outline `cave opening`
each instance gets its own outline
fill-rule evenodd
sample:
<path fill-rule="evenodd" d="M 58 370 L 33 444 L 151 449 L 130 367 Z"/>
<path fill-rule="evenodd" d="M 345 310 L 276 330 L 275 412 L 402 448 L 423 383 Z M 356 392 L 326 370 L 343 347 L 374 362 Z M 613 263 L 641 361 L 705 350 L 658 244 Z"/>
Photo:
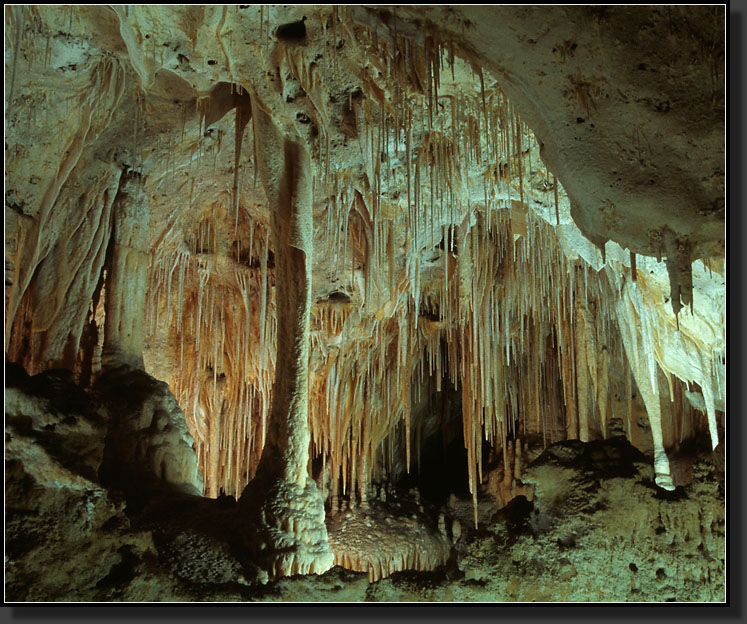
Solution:
<path fill-rule="evenodd" d="M 280 25 L 277 29 L 275 34 L 278 39 L 289 42 L 300 42 L 306 40 L 307 30 L 305 23 L 307 19 L 304 15 L 302 19 L 292 22 Z"/>
<path fill-rule="evenodd" d="M 395 477 L 395 486 L 405 490 L 418 490 L 419 496 L 437 506 L 445 505 L 451 496 L 468 499 L 470 495 L 468 457 L 464 438 L 461 408 L 461 389 L 455 388 L 447 374 L 448 365 L 445 364 L 441 382 L 437 384 L 433 374 L 423 379 L 424 395 L 413 429 L 411 442 L 413 459 L 409 471 L 405 471 Z M 483 459 L 487 462 L 493 450 L 489 442 L 483 441 Z M 403 427 L 400 435 L 405 436 Z M 448 352 L 443 344 L 443 352 Z"/>
<path fill-rule="evenodd" d="M 434 434 L 423 440 L 417 452 L 419 459 L 417 466 L 396 483 L 397 487 L 405 489 L 417 488 L 421 497 L 438 506 L 446 504 L 450 496 L 467 499 L 470 495 L 468 472 L 468 458 L 461 429 L 461 419 L 452 421 L 448 427 L 442 427 Z M 482 452 L 486 461 L 493 449 L 488 442 L 484 440 Z M 456 429 L 455 433 L 449 429 Z"/>

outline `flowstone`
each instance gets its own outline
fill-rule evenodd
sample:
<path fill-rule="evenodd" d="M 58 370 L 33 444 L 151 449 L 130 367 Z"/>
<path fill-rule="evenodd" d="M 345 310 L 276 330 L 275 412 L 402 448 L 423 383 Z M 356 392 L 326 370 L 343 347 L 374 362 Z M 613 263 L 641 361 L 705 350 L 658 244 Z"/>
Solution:
<path fill-rule="evenodd" d="M 447 563 L 452 549 L 443 512 L 438 525 L 421 504 L 404 498 L 394 498 L 391 492 L 384 500 L 371 499 L 363 505 L 358 505 L 329 514 L 327 522 L 330 543 L 336 564 L 353 571 L 366 572 L 371 583 L 405 570 L 431 571 Z"/>
<path fill-rule="evenodd" d="M 299 574 L 322 574 L 332 567 L 334 558 L 328 542 L 323 501 L 314 481 L 308 478 L 303 488 L 296 483 L 288 482 L 277 476 L 264 479 L 260 476 L 251 482 L 242 496 L 239 507 L 239 513 L 244 523 L 244 542 L 251 557 L 252 562 L 267 572 L 268 579 Z"/>

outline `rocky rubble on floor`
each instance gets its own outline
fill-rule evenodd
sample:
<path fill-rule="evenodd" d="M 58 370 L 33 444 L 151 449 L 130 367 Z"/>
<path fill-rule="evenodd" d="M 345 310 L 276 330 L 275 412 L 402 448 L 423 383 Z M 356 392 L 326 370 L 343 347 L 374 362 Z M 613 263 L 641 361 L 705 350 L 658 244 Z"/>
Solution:
<path fill-rule="evenodd" d="M 123 500 L 97 483 L 95 477 L 103 454 L 105 423 L 100 410 L 72 380 L 72 376 L 53 370 L 30 378 L 16 367 L 8 366 L 6 381 L 5 469 L 6 505 L 6 599 L 14 601 L 111 600 L 113 588 L 143 572 L 148 563 L 158 557 L 149 535 L 130 530 Z"/>
<path fill-rule="evenodd" d="M 536 486 L 533 505 L 519 499 L 497 514 L 488 536 L 473 540 L 459 565 L 465 571 L 465 584 L 480 588 L 479 594 L 490 600 L 513 601 L 668 601 L 697 602 L 724 601 L 725 597 L 724 571 L 725 561 L 723 486 L 709 454 L 701 454 L 693 460 L 693 482 L 668 493 L 654 485 L 652 464 L 623 438 L 585 443 L 570 441 L 553 444 L 527 470 L 523 480 Z"/>

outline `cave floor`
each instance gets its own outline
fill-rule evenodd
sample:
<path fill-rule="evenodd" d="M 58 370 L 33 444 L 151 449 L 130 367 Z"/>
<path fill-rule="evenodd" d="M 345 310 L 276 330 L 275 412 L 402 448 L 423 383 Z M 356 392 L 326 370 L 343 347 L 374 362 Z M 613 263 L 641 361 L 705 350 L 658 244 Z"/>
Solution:
<path fill-rule="evenodd" d="M 366 572 L 355 572 L 335 566 L 325 574 L 287 577 L 271 581 L 254 565 L 241 536 L 242 519 L 234 497 L 205 498 L 172 489 L 154 475 L 132 473 L 116 487 L 99 483 L 95 467 L 103 451 L 104 423 L 83 394 L 75 405 L 56 403 L 40 395 L 6 386 L 6 504 L 5 599 L 10 602 L 470 602 L 722 602 L 726 599 L 724 456 L 698 447 L 686 461 L 689 480 L 668 493 L 655 485 L 652 461 L 622 437 L 585 443 L 573 440 L 552 444 L 524 469 L 521 481 L 532 488 L 531 500 L 519 495 L 505 506 L 492 504 L 484 491 L 480 499 L 480 529 L 473 529 L 471 500 L 452 497 L 445 506 L 431 508 L 431 523 L 442 513 L 452 528 L 443 535 L 454 545 L 447 563 L 429 572 L 401 571 L 371 583 Z M 70 387 L 59 396 L 76 396 Z M 452 530 L 458 520 L 461 531 Z"/>

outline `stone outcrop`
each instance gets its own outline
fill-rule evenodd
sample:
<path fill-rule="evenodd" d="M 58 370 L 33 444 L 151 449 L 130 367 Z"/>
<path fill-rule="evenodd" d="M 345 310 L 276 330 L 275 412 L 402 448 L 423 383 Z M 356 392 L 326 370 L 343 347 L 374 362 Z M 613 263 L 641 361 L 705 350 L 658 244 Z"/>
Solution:
<path fill-rule="evenodd" d="M 124 501 L 100 485 L 97 475 L 103 456 L 106 419 L 104 410 L 74 383 L 70 372 L 52 371 L 31 377 L 9 365 L 6 392 L 5 462 L 6 554 L 6 599 L 13 601 L 81 601 L 110 599 L 110 588 L 120 582 L 119 575 L 133 577 L 144 560 L 157 556 L 150 536 L 129 529 L 129 521 L 124 512 Z"/>
<path fill-rule="evenodd" d="M 120 488 L 126 482 L 130 488 L 139 473 L 147 472 L 185 493 L 201 495 L 203 490 L 203 478 L 198 469 L 192 437 L 187 428 L 183 413 L 166 384 L 151 377 L 143 371 L 121 366 L 107 371 L 97 379 L 95 389 L 108 415 L 108 426 L 102 474 L 104 481 Z"/>

